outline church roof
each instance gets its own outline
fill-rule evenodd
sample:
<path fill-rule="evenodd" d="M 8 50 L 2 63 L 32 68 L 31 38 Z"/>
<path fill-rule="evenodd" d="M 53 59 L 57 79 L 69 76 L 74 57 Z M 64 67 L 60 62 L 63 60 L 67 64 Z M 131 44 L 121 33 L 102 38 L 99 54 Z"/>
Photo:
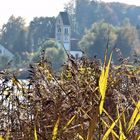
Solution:
<path fill-rule="evenodd" d="M 67 12 L 60 12 L 60 15 L 62 19 L 64 25 L 70 25 L 70 23 L 69 16 Z"/>
<path fill-rule="evenodd" d="M 79 47 L 78 48 L 78 44 L 79 40 L 77 39 L 71 39 L 71 51 L 81 51 Z"/>

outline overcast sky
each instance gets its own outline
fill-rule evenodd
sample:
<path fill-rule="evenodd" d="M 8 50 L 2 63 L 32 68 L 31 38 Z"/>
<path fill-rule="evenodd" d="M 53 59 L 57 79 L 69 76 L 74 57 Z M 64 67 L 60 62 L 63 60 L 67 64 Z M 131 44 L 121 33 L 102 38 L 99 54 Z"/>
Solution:
<path fill-rule="evenodd" d="M 68 2 L 70 0 L 0 0 L 0 25 L 7 22 L 8 18 L 12 15 L 17 16 L 15 17 L 20 16 L 24 17 L 26 22 L 28 22 L 34 18 L 32 17 L 49 16 L 57 16 L 59 12 L 59 11 L 63 11 L 64 4 Z M 117 1 L 130 4 L 140 5 L 140 0 L 101 0 L 104 1 Z"/>

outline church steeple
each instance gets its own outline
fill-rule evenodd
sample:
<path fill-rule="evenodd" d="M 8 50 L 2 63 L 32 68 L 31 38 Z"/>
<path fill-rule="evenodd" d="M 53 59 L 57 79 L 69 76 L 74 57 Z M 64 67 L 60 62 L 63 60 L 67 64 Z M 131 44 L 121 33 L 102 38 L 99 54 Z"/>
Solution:
<path fill-rule="evenodd" d="M 67 51 L 70 51 L 70 45 L 71 31 L 69 16 L 67 12 L 60 12 L 56 20 L 55 36 L 55 39 L 61 43 L 65 48 Z"/>

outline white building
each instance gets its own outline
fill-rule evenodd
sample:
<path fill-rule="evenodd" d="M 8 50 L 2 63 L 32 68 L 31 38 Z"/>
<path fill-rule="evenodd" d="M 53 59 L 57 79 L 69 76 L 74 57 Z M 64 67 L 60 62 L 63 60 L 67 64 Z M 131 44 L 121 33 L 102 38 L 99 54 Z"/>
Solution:
<path fill-rule="evenodd" d="M 67 12 L 60 12 L 56 20 L 55 35 L 55 39 L 61 43 L 63 46 L 64 44 L 65 49 L 68 51 L 70 51 L 70 41 L 71 33 L 70 26 L 70 22 Z"/>
<path fill-rule="evenodd" d="M 0 44 L 0 56 L 7 56 L 5 57 L 9 58 L 9 60 L 13 59 L 14 55 L 7 49 Z"/>
<path fill-rule="evenodd" d="M 70 20 L 69 16 L 67 12 L 60 12 L 58 16 L 57 15 L 55 30 L 55 37 L 56 41 L 57 41 L 62 44 L 64 48 L 76 58 L 82 57 L 82 53 L 78 48 L 78 40 L 76 39 L 72 39 L 71 36 L 71 29 Z"/>

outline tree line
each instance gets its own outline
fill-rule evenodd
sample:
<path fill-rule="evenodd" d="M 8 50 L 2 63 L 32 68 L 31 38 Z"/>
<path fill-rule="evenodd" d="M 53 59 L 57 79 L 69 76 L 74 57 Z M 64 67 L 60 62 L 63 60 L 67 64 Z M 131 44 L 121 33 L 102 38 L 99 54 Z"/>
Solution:
<path fill-rule="evenodd" d="M 87 53 L 90 58 L 94 58 L 95 56 L 103 60 L 104 58 L 104 53 L 107 46 L 110 50 L 114 49 L 114 51 L 113 58 L 114 62 L 118 62 L 121 57 L 121 59 L 125 58 L 129 58 L 127 59 L 133 58 L 134 55 L 140 56 L 140 41 L 137 28 L 131 25 L 129 24 L 131 23 L 126 23 L 122 26 L 120 27 L 116 27 L 110 24 L 103 22 L 99 22 L 101 23 L 94 23 L 90 29 L 86 31 L 85 35 L 82 38 L 79 43 L 79 47 L 85 52 Z"/>
<path fill-rule="evenodd" d="M 108 38 L 109 40 L 109 48 L 116 48 L 116 50 L 120 49 L 125 58 L 131 55 L 137 53 L 139 56 L 140 44 L 140 24 L 139 26 L 140 20 L 139 15 L 140 11 L 140 7 L 134 6 L 130 6 L 125 4 L 117 3 L 107 3 L 101 2 L 94 0 L 70 0 L 65 6 L 65 10 L 69 13 L 71 21 L 72 33 L 72 37 L 79 38 L 79 47 L 88 54 L 88 56 L 92 58 L 97 55 L 101 58 L 103 57 L 103 53 L 105 49 Z M 57 63 L 62 64 L 61 62 L 65 60 L 65 55 L 63 49 L 58 46 L 54 39 L 55 35 L 55 25 L 56 17 L 36 17 L 30 22 L 28 26 L 26 26 L 24 18 L 20 17 L 16 17 L 12 15 L 9 19 L 8 22 L 3 25 L 0 31 L 0 44 L 12 52 L 15 56 L 14 64 L 22 66 L 25 64 L 32 62 L 37 61 L 40 53 L 41 49 L 44 48 L 48 54 L 46 52 L 46 57 L 49 56 L 49 60 L 54 62 L 52 63 L 56 69 Z"/>

